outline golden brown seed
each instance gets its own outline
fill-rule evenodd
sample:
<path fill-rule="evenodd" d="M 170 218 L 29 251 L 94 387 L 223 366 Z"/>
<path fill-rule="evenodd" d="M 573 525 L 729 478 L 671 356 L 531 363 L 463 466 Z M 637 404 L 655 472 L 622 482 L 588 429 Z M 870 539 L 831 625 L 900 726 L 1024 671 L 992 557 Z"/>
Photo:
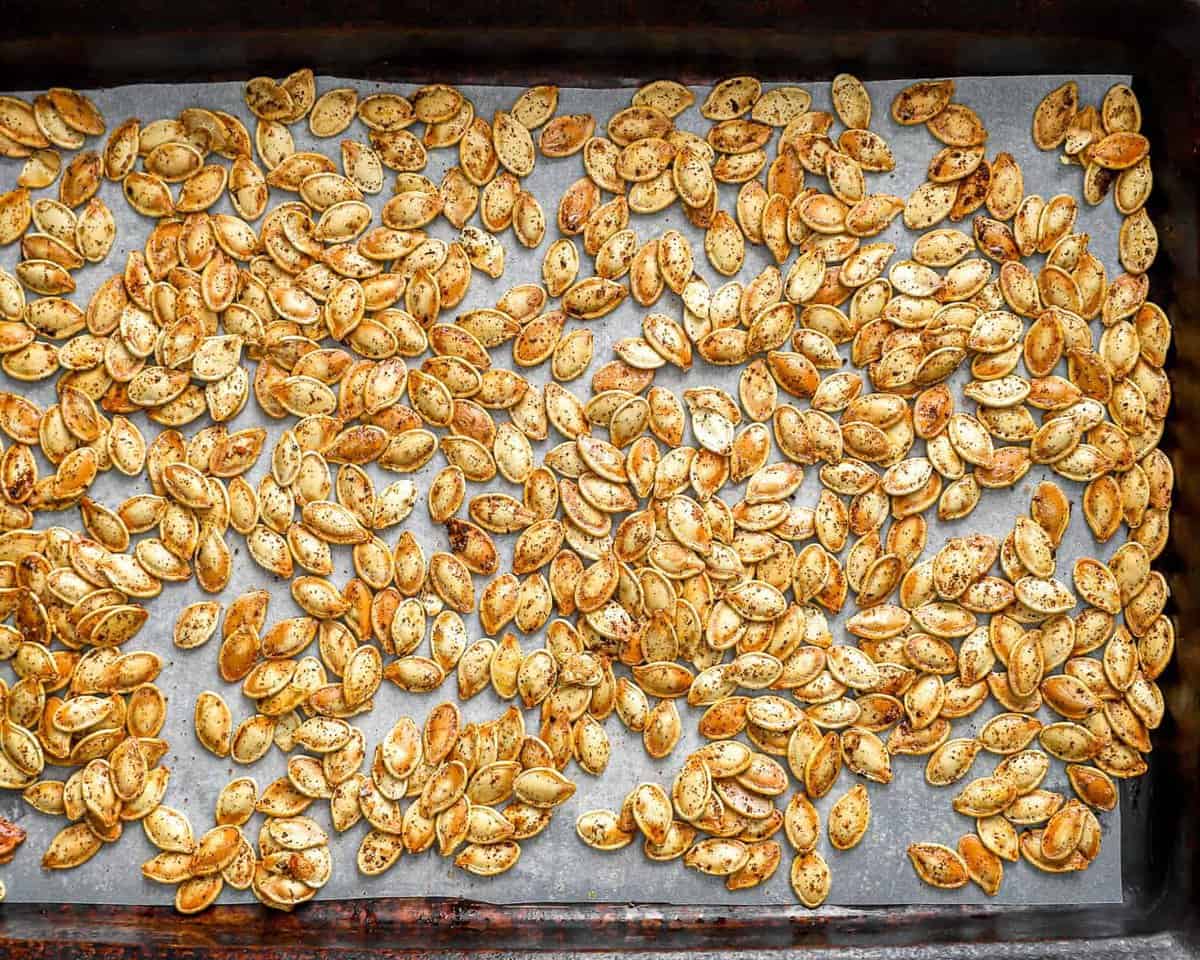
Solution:
<path fill-rule="evenodd" d="M 953 889 L 965 885 L 971 878 L 966 864 L 959 853 L 941 844 L 923 842 L 910 844 L 907 853 L 919 878 L 929 885 L 945 889 Z"/>
<path fill-rule="evenodd" d="M 790 875 L 790 882 L 797 897 L 804 906 L 814 909 L 822 904 L 829 895 L 831 884 L 831 872 L 824 858 L 816 851 L 809 851 L 798 855 L 793 859 Z"/>

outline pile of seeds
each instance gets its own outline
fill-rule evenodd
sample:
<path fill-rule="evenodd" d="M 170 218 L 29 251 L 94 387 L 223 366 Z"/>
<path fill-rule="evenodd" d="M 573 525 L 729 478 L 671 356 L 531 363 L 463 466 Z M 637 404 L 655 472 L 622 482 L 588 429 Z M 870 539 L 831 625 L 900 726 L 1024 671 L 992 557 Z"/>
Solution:
<path fill-rule="evenodd" d="M 419 855 L 437 843 L 441 856 L 455 856 L 454 865 L 479 876 L 493 876 L 512 868 L 521 854 L 519 842 L 536 836 L 549 824 L 553 809 L 571 797 L 576 787 L 555 768 L 549 751 L 537 738 L 525 736 L 523 714 L 513 706 L 494 722 L 463 725 L 456 704 L 446 702 L 431 710 L 422 729 L 410 717 L 401 717 L 375 750 L 369 774 L 360 773 L 366 757 L 365 738 L 342 719 L 314 715 L 290 732 L 291 743 L 276 733 L 281 749 L 302 748 L 318 755 L 296 754 L 289 758 L 286 775 L 259 792 L 252 777 L 236 778 L 223 788 L 216 803 L 215 826 L 196 842 L 186 815 L 160 804 L 142 819 L 148 838 L 162 851 L 142 865 L 142 874 L 152 881 L 176 885 L 176 908 L 186 914 L 210 907 L 226 884 L 237 889 L 251 889 L 263 904 L 287 911 L 312 898 L 331 876 L 332 862 L 324 829 L 303 813 L 317 800 L 328 800 L 331 825 L 340 833 L 365 820 L 370 827 L 360 841 L 356 866 L 366 876 L 382 875 L 406 853 Z M 197 704 L 196 735 L 207 748 L 223 756 L 230 752 L 228 710 L 217 694 L 207 693 L 208 707 Z M 264 814 L 257 854 L 242 830 L 255 813 Z M 263 749 L 250 756 L 238 756 L 235 737 L 232 756 L 241 763 L 253 763 L 272 745 L 270 720 Z M 407 797 L 415 798 L 405 809 L 400 802 Z M 494 805 L 509 801 L 502 811 Z"/>
<path fill-rule="evenodd" d="M 863 780 L 840 794 L 826 821 L 830 848 L 850 850 L 869 829 L 872 784 L 892 781 L 892 755 L 926 755 L 929 785 L 962 781 L 982 751 L 1002 758 L 951 801 L 975 826 L 956 846 L 914 841 L 907 852 L 921 880 L 998 892 L 1006 859 L 1053 872 L 1086 869 L 1100 851 L 1099 812 L 1116 807 L 1115 779 L 1140 776 L 1165 705 L 1157 683 L 1174 650 L 1165 579 L 1150 566 L 1166 544 L 1174 474 L 1158 444 L 1168 410 L 1170 322 L 1147 295 L 1158 239 L 1144 208 L 1153 180 L 1136 96 L 1123 85 L 1082 109 L 1074 82 L 1050 92 L 1033 116 L 1034 143 L 1083 168 L 1086 203 L 1112 198 L 1123 217 L 1116 277 L 1089 250 L 1074 197 L 1029 195 L 1011 154 L 987 155 L 987 128 L 947 81 L 916 82 L 895 97 L 890 116 L 942 144 L 909 198 L 871 192 L 867 178 L 896 168 L 865 86 L 845 73 L 832 81 L 833 114 L 813 109 L 807 91 L 737 76 L 715 85 L 698 110 L 712 124 L 704 138 L 675 127 L 695 97 L 673 81 L 648 83 L 601 129 L 590 114 L 559 114 L 557 87 L 532 87 L 487 122 L 460 91 L 445 84 L 360 97 L 352 87 L 318 92 L 311 70 L 245 84 L 254 134 L 232 113 L 199 107 L 111 130 L 87 96 L 59 87 L 29 102 L 0 96 L 0 156 L 24 159 L 16 189 L 0 195 L 0 244 L 21 243 L 15 272 L 0 271 L 0 369 L 18 381 L 56 379 L 57 401 L 44 410 L 18 391 L 0 393 L 0 599 L 0 652 L 17 678 L 1 690 L 0 781 L 41 813 L 69 820 L 42 857 L 47 869 L 79 866 L 136 820 L 160 852 L 142 866 L 146 878 L 175 885 L 181 912 L 204 910 L 228 884 L 282 910 L 310 900 L 333 873 L 328 833 L 305 813 L 323 799 L 337 833 L 366 821 L 357 868 L 370 876 L 432 846 L 474 875 L 502 874 L 574 790 L 569 764 L 600 777 L 613 750 L 604 722 L 614 712 L 654 759 L 669 757 L 683 733 L 678 700 L 696 709 L 705 745 L 685 759 L 671 786 L 638 783 L 619 808 L 580 815 L 576 832 L 588 846 L 614 851 L 643 834 L 645 855 L 722 877 L 733 892 L 763 883 L 782 863 L 779 829 L 792 847 L 791 886 L 806 907 L 824 903 L 833 882 L 815 806 L 847 770 Z M 251 715 L 239 722 L 222 692 L 203 691 L 193 705 L 197 741 L 214 755 L 252 766 L 275 747 L 290 755 L 286 774 L 261 790 L 245 775 L 222 790 L 211 830 L 199 837 L 167 797 L 160 654 L 131 648 L 164 584 L 191 580 L 218 596 L 232 578 L 235 534 L 254 563 L 286 582 L 302 615 L 269 623 L 267 590 L 190 604 L 175 623 L 175 646 L 194 650 L 219 634 L 218 675 L 240 688 Z M 1037 463 L 1080 485 L 1083 516 L 1097 542 L 1121 541 L 1108 561 L 1079 557 L 1067 582 L 1055 562 L 1075 498 L 1046 480 L 1010 529 L 957 535 L 926 556 L 929 508 L 942 520 L 966 519 L 989 490 L 1014 486 Z M 435 706 L 422 725 L 400 716 L 373 752 L 352 718 L 373 709 L 385 680 L 410 693 L 437 692 L 452 672 L 462 701 L 488 688 L 516 704 L 490 723 L 464 724 L 454 702 Z M 109 256 L 117 221 L 97 193 L 103 180 L 119 181 L 130 208 L 155 221 L 144 244 L 80 306 L 72 272 Z M 543 282 L 512 285 L 492 305 L 459 312 L 476 273 L 502 278 L 510 227 L 519 248 L 540 249 Z M 676 206 L 705 234 L 703 256 L 721 277 L 740 276 L 748 243 L 764 246 L 778 265 L 711 290 L 686 235 L 646 219 Z M 699 382 L 680 396 L 653 381 L 658 368 L 692 369 L 696 360 L 741 368 L 737 397 Z M 583 172 L 547 210 L 523 185 L 537 162 L 580 156 Z M 643 321 L 596 367 L 591 322 L 631 299 Z M 88 496 L 98 474 L 112 469 L 150 485 L 111 507 Z M 401 526 L 421 498 L 446 541 L 424 544 Z M 343 136 L 338 157 L 296 149 L 291 126 L 304 121 L 316 138 Z M 952 726 L 994 698 L 1004 708 L 972 737 L 951 738 Z M 916 235 L 908 260 L 878 237 L 898 216 Z M 421 172 L 433 149 L 457 149 L 458 162 L 436 184 Z M 283 430 L 233 427 L 249 398 Z M 1053 758 L 1064 762 L 1074 799 L 1041 788 Z M 36 514 L 79 508 L 79 529 L 39 526 Z M 334 584 L 335 548 L 351 547 L 355 577 Z M 383 192 L 389 170 L 395 183 L 377 226 L 364 197 Z M 814 507 L 796 502 L 808 466 L 821 486 Z M 423 491 L 411 477 L 440 455 L 444 462 Z M 424 230 L 442 217 L 459 233 L 449 244 Z M 740 185 L 732 213 L 721 209 L 718 184 Z M 241 831 L 256 812 L 264 816 L 256 848 Z M 523 489 L 520 498 L 486 489 L 497 476 Z M 548 365 L 552 380 L 541 387 L 519 371 Z M 965 366 L 972 378 L 957 398 L 947 381 Z M 508 571 L 495 538 L 516 534 Z M 854 605 L 839 639 L 827 621 Z M 402 475 L 379 488 L 369 466 Z M 567 385 L 591 371 L 587 398 Z M 538 464 L 533 444 L 558 439 Z"/>

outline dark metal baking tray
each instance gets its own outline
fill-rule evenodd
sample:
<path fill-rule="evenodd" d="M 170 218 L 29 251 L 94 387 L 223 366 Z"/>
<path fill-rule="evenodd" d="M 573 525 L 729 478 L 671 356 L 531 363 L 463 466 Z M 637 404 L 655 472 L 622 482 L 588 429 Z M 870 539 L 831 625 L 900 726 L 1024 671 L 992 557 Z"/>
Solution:
<path fill-rule="evenodd" d="M 1042 0 L 881 3 L 864 0 L 698 0 L 677 4 L 625 0 L 423 3 L 343 2 L 306 5 L 286 0 L 213 0 L 195 3 L 0 0 L 0 89 L 241 77 L 310 65 L 319 72 L 387 79 L 609 85 L 668 76 L 704 82 L 731 72 L 753 72 L 767 79 L 816 80 L 846 69 L 866 78 L 979 74 L 1130 72 L 1144 107 L 1144 128 L 1153 141 L 1156 188 L 1150 206 L 1162 240 L 1151 288 L 1174 322 L 1175 341 L 1168 367 L 1176 398 L 1164 441 L 1178 476 L 1171 542 L 1159 563 L 1169 579 L 1178 631 L 1176 663 L 1161 680 L 1169 706 L 1146 777 L 1122 787 L 1123 900 L 1120 905 L 834 909 L 811 915 L 800 908 L 670 906 L 650 903 L 495 906 L 458 900 L 382 900 L 314 904 L 292 916 L 232 905 L 184 920 L 166 908 L 15 905 L 0 907 L 0 956 L 107 957 L 163 955 L 211 958 L 374 955 L 485 951 L 508 957 L 530 952 L 752 951 L 805 948 L 843 956 L 1026 957 L 1196 956 L 1200 881 L 1200 647 L 1194 625 L 1200 605 L 1200 477 L 1189 470 L 1200 462 L 1200 331 L 1200 246 L 1196 184 L 1200 178 L 1200 6 L 1187 0 Z"/>

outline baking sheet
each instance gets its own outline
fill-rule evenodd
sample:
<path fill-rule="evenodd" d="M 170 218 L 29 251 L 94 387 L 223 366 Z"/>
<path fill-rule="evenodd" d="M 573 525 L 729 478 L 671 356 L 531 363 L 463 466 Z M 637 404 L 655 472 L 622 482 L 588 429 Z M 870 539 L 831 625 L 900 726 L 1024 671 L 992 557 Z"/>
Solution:
<path fill-rule="evenodd" d="M 654 762 L 615 716 L 604 724 L 614 746 L 604 777 L 593 778 L 572 764 L 568 772 L 579 788 L 539 837 L 523 842 L 521 862 L 500 878 L 476 879 L 434 853 L 404 858 L 381 878 L 360 876 L 354 857 L 366 823 L 331 838 L 334 876 L 318 895 L 323 899 L 399 896 L 457 896 L 493 902 L 641 901 L 685 904 L 760 903 L 795 905 L 788 882 L 789 848 L 775 877 L 755 889 L 729 894 L 719 879 L 645 858 L 636 843 L 616 853 L 595 852 L 576 839 L 574 822 L 579 813 L 598 807 L 617 808 L 626 791 L 644 779 L 668 785 L 688 752 L 703 742 L 694 728 L 700 712 L 680 701 L 685 735 L 670 757 Z M 1096 903 L 1121 901 L 1120 812 L 1103 815 L 1104 843 L 1099 857 L 1086 872 L 1051 876 L 1022 863 L 1005 865 L 1006 882 L 992 901 L 973 885 L 956 891 L 939 891 L 918 881 L 903 851 L 918 839 L 953 844 L 974 825 L 949 806 L 958 786 L 935 790 L 924 782 L 925 757 L 896 757 L 891 785 L 868 784 L 872 803 L 871 827 L 855 850 L 835 852 L 824 835 L 818 847 L 830 864 L 833 881 L 826 911 L 841 906 L 932 903 Z M 127 649 L 155 649 L 166 661 L 158 683 L 170 702 L 164 736 L 172 778 L 164 802 L 188 813 L 197 836 L 212 825 L 213 804 L 224 783 L 248 774 L 263 788 L 285 772 L 286 757 L 276 749 L 250 768 L 216 758 L 198 745 L 191 725 L 195 696 L 204 688 L 221 692 L 239 722 L 252 713 L 252 703 L 216 674 L 217 639 L 196 650 L 180 651 L 170 641 L 178 611 L 204 596 L 194 583 L 166 584 L 163 595 L 150 603 L 151 620 Z M 0 869 L 10 901 L 167 904 L 175 889 L 143 880 L 139 865 L 156 852 L 136 823 L 81 868 L 60 873 L 39 868 L 40 855 L 66 819 L 37 814 L 13 791 L 0 792 L 0 814 L 19 822 L 30 834 L 13 863 Z M 955 100 L 976 109 L 990 132 L 988 155 L 1006 149 L 1022 164 L 1026 193 L 1080 195 L 1081 171 L 1034 147 L 1029 131 L 1033 108 L 1044 94 L 1068 77 L 959 78 Z M 506 273 L 497 281 L 475 273 L 468 296 L 453 314 L 494 304 L 504 290 L 520 282 L 540 281 L 541 254 L 558 235 L 553 216 L 561 191 L 583 173 L 580 155 L 552 162 L 541 157 L 524 184 L 546 209 L 549 229 L 538 251 L 526 251 L 506 232 Z M 237 113 L 254 133 L 239 83 L 134 85 L 90 92 L 112 129 L 128 115 L 148 120 L 175 115 L 186 106 L 213 106 Z M 874 107 L 871 127 L 888 139 L 898 160 L 895 172 L 868 175 L 868 190 L 907 196 L 923 179 L 927 162 L 941 145 L 921 126 L 899 127 L 888 114 L 893 95 L 910 81 L 869 82 Z M 979 507 L 965 520 L 942 524 L 930 510 L 929 552 L 949 537 L 979 531 L 1003 537 L 1041 479 L 1054 479 L 1077 501 L 1080 487 L 1037 465 L 1014 489 L 985 491 Z M 141 248 L 151 224 L 128 207 L 117 184 L 105 182 L 100 193 L 118 220 L 118 238 L 107 262 L 77 271 L 75 302 L 85 305 L 98 284 L 122 267 L 127 251 Z M 422 721 L 434 704 L 456 696 L 452 677 L 433 695 L 408 694 L 385 682 L 371 713 L 354 718 L 372 750 L 400 714 Z M 241 590 L 267 586 L 274 594 L 267 622 L 299 614 L 286 588 L 249 559 L 240 536 L 230 531 L 235 570 L 225 603 Z M 1110 201 L 1093 208 L 1081 203 L 1079 224 L 1111 275 L 1119 270 L 1115 243 L 1121 219 Z M 703 232 L 691 227 L 677 205 L 654 217 L 631 216 L 640 240 L 676 227 L 692 240 L 697 270 L 715 290 L 722 282 L 702 253 Z M 611 358 L 613 341 L 639 332 L 644 309 L 629 301 L 600 322 L 569 321 L 568 330 L 586 323 L 596 335 L 594 368 Z M 393 545 L 402 529 L 412 530 L 428 552 L 447 548 L 444 531 L 429 523 L 423 493 L 444 462 L 440 455 L 414 477 L 423 494 L 409 519 L 381 535 Z M 594 113 L 599 127 L 629 100 L 632 89 L 562 89 L 558 113 Z M 658 372 L 655 382 L 677 391 L 707 383 L 736 394 L 739 368 L 717 368 L 699 362 L 687 376 L 669 365 Z M 1117 541 L 1098 548 L 1078 511 L 1058 552 L 1058 576 L 1069 584 L 1071 563 L 1081 554 L 1108 556 Z M 149 484 L 110 472 L 97 478 L 90 495 L 111 508 Z M 512 105 L 518 87 L 463 86 L 481 117 Z M 357 122 L 342 136 L 319 142 L 302 122 L 291 127 L 298 150 L 318 149 L 335 158 L 341 138 L 366 139 L 366 130 Z M 508 706 L 489 689 L 460 707 L 467 721 L 492 719 Z M 354 86 L 361 96 L 387 88 L 410 94 L 414 86 L 318 77 L 318 94 L 337 86 Z M 1128 76 L 1089 76 L 1079 80 L 1081 102 L 1098 104 L 1108 86 Z M 953 724 L 953 736 L 971 736 L 999 707 L 991 698 L 983 709 Z M 265 417 L 252 400 L 230 429 L 262 424 L 276 437 L 284 424 Z M 426 174 L 436 182 L 457 159 L 457 150 L 431 151 Z M 882 237 L 898 243 L 897 259 L 908 256 L 915 236 L 897 219 Z M 772 261 L 765 248 L 747 245 L 743 283 Z M 54 401 L 53 379 L 35 385 L 4 383 L 45 405 Z M 824 826 L 830 805 L 859 779 L 845 772 L 829 795 L 816 802 Z M 335 548 L 335 584 L 353 577 L 349 548 Z M 80 527 L 76 511 L 38 515 L 38 524 Z M 830 109 L 828 82 L 801 84 L 813 95 L 813 109 Z M 1062 763 L 1054 762 L 1044 787 L 1070 794 Z M 693 108 L 677 119 L 678 126 L 703 134 L 709 123 Z M 820 487 L 811 467 L 796 502 L 814 504 Z M 668 291 L 653 309 L 680 317 L 679 299 Z M 981 752 L 969 776 L 989 773 L 1000 758 Z M 0 161 L 0 183 L 11 186 L 22 161 Z M 307 812 L 329 829 L 328 804 L 318 800 Z M 220 903 L 251 902 L 253 894 L 225 888 Z M 733 211 L 737 187 L 721 184 L 721 207 Z M 456 232 L 441 218 L 427 232 L 450 241 Z M 20 254 L 15 245 L 0 251 L 0 263 L 11 271 Z M 586 400 L 591 372 L 568 386 Z M 265 454 L 247 478 L 254 484 L 270 466 Z M 836 642 L 854 642 L 836 620 L 830 619 Z M 520 489 L 498 477 L 490 488 L 520 495 Z M 391 185 L 368 200 L 377 216 Z M 547 365 L 525 373 L 536 382 L 550 379 Z M 500 539 L 503 565 L 511 558 L 512 536 Z M 541 645 L 541 635 L 520 637 L 526 651 Z M 371 467 L 379 488 L 395 476 Z M 65 778 L 71 770 L 48 767 L 45 777 Z M 476 617 L 467 619 L 471 640 L 481 635 Z M 511 364 L 507 347 L 493 354 L 501 365 Z M 564 439 L 553 431 L 538 454 Z M 157 428 L 143 418 L 138 421 L 150 440 Z M 965 368 L 954 379 L 959 392 L 969 376 Z M 188 437 L 207 423 L 206 418 L 183 430 Z M 529 711 L 526 727 L 537 728 L 537 711 Z M 245 828 L 253 840 L 261 817 Z M 215 210 L 232 212 L 224 196 Z M 57 195 L 55 185 L 35 197 Z"/>

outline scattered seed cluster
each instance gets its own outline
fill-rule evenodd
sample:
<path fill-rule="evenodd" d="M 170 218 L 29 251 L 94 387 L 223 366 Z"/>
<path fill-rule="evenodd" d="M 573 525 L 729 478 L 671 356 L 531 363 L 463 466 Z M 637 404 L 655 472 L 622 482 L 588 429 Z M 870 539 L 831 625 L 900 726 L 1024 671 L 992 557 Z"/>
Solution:
<path fill-rule="evenodd" d="M 705 138 L 674 127 L 694 95 L 670 80 L 641 87 L 600 133 L 591 114 L 558 115 L 556 87 L 532 87 L 488 122 L 450 85 L 361 97 L 349 87 L 318 93 L 311 70 L 245 84 L 254 135 L 232 113 L 203 108 L 111 130 L 87 97 L 59 87 L 29 102 L 0 96 L 0 155 L 24 159 L 17 188 L 0 196 L 0 244 L 21 243 L 15 275 L 0 269 L 0 368 L 17 381 L 57 377 L 57 403 L 43 410 L 19 392 L 0 393 L 0 600 L 0 652 L 17 677 L 2 693 L 0 784 L 67 824 L 42 857 L 45 868 L 74 868 L 137 821 L 161 852 L 142 866 L 147 878 L 176 885 L 178 909 L 196 913 L 231 885 L 283 910 L 312 898 L 332 873 L 327 833 L 305 811 L 325 799 L 337 832 L 367 820 L 357 865 L 368 876 L 433 846 L 476 875 L 502 874 L 574 790 L 568 764 L 599 777 L 611 756 L 605 721 L 614 712 L 653 758 L 669 756 L 683 732 L 677 701 L 704 708 L 698 729 L 710 742 L 686 759 L 670 787 L 639 783 L 619 810 L 583 813 L 576 830 L 587 845 L 613 851 L 643 834 L 645 855 L 723 877 L 730 891 L 759 885 L 781 864 L 780 828 L 793 849 L 791 885 L 806 907 L 824 903 L 832 883 L 813 799 L 832 791 L 844 766 L 867 783 L 890 783 L 893 754 L 927 755 L 926 780 L 936 787 L 961 781 L 982 751 L 1004 758 L 952 800 L 975 825 L 956 848 L 915 842 L 907 853 L 925 883 L 999 890 L 1005 859 L 1051 871 L 1084 870 L 1100 851 L 1100 812 L 1116 806 L 1115 778 L 1140 776 L 1164 703 L 1156 682 L 1174 651 L 1165 579 L 1150 567 L 1167 542 L 1173 468 L 1158 446 L 1169 403 L 1167 317 L 1146 296 L 1158 239 L 1144 208 L 1153 181 L 1136 97 L 1123 85 L 1082 109 L 1074 82 L 1052 91 L 1034 112 L 1033 140 L 1082 168 L 1086 203 L 1112 196 L 1121 213 L 1120 274 L 1111 278 L 1076 226 L 1075 198 L 1026 195 L 1020 167 L 1007 152 L 987 158 L 985 125 L 944 80 L 912 84 L 891 103 L 896 123 L 923 124 L 942 146 L 908 199 L 869 191 L 867 176 L 895 168 L 864 85 L 845 73 L 832 82 L 834 115 L 812 109 L 808 92 L 738 76 L 715 85 L 699 110 L 712 124 Z M 232 533 L 260 567 L 286 580 L 303 615 L 269 623 L 267 591 L 191 604 L 175 623 L 175 645 L 195 649 L 220 632 L 218 671 L 254 708 L 240 724 L 220 692 L 201 692 L 194 705 L 196 739 L 214 754 L 249 766 L 276 747 L 290 754 L 286 775 L 263 788 L 241 776 L 221 791 L 212 828 L 196 839 L 188 818 L 168 805 L 159 654 L 129 649 L 163 584 L 193 578 L 214 596 L 230 585 Z M 947 520 L 968 517 L 988 489 L 1014 486 L 1036 462 L 1082 485 L 1082 513 L 1097 541 L 1123 540 L 1108 563 L 1081 557 L 1065 584 L 1054 555 L 1071 519 L 1071 497 L 1045 481 L 1010 530 L 954 537 L 925 557 L 928 509 Z M 476 273 L 501 278 L 509 228 L 522 248 L 542 249 L 548 216 L 522 183 L 539 158 L 581 157 L 584 174 L 557 199 L 557 233 L 541 254 L 543 283 L 514 285 L 492 306 L 454 315 Z M 464 724 L 454 702 L 437 705 L 422 724 L 402 716 L 372 752 L 354 723 L 386 680 L 409 692 L 435 692 L 453 672 L 463 701 L 488 688 L 521 703 L 488 723 Z M 80 307 L 71 271 L 106 260 L 117 230 L 98 186 L 119 179 L 130 207 L 156 221 L 144 245 Z M 779 265 L 712 290 L 695 272 L 697 250 L 675 229 L 640 238 L 630 222 L 677 205 L 705 235 L 703 255 L 721 276 L 739 276 L 747 242 L 764 245 Z M 868 829 L 871 797 L 860 781 L 838 797 L 825 827 L 833 850 L 853 848 Z M 631 298 L 645 310 L 641 328 L 595 369 L 588 325 Z M 691 370 L 694 361 L 742 367 L 737 397 L 702 384 L 678 396 L 653 382 L 661 366 Z M 422 493 L 447 549 L 384 535 L 406 519 Z M 151 486 L 112 508 L 87 496 L 97 474 L 114 468 Z M 363 130 L 338 155 L 296 151 L 290 127 L 304 120 L 317 138 Z M 972 738 L 951 738 L 952 724 L 992 698 L 1005 708 Z M 421 174 L 430 149 L 457 149 L 459 161 L 437 185 Z M 877 237 L 899 215 L 916 236 L 909 260 Z M 1040 789 L 1053 756 L 1066 764 L 1075 799 Z M 233 426 L 250 397 L 283 431 Z M 77 509 L 81 528 L 35 528 L 35 513 Z M 330 581 L 336 546 L 352 547 L 355 578 Z M 385 168 L 396 175 L 378 227 L 363 197 L 385 189 Z M 821 484 L 814 508 L 793 502 L 808 467 Z M 440 454 L 447 463 L 422 492 L 409 476 Z M 524 495 L 470 491 L 500 474 Z M 441 216 L 460 233 L 450 244 L 422 230 Z M 733 213 L 720 209 L 717 183 L 741 184 Z M 0 824 L 0 857 L 10 856 L 24 832 Z M 957 399 L 945 383 L 966 362 L 973 377 Z M 553 380 L 541 388 L 519 372 L 549 362 Z M 505 571 L 494 536 L 518 534 Z M 270 469 L 255 486 L 244 477 L 266 450 Z M 856 606 L 837 641 L 826 619 Z M 486 637 L 471 639 L 462 617 L 477 612 Z M 538 465 L 531 442 L 562 437 Z M 402 475 L 380 490 L 365 467 Z M 65 780 L 44 778 L 46 764 L 76 768 Z M 589 398 L 565 385 L 592 371 Z M 257 850 L 242 830 L 261 813 Z M 227 193 L 235 214 L 208 212 Z M 36 449 L 55 469 L 40 477 Z"/>

